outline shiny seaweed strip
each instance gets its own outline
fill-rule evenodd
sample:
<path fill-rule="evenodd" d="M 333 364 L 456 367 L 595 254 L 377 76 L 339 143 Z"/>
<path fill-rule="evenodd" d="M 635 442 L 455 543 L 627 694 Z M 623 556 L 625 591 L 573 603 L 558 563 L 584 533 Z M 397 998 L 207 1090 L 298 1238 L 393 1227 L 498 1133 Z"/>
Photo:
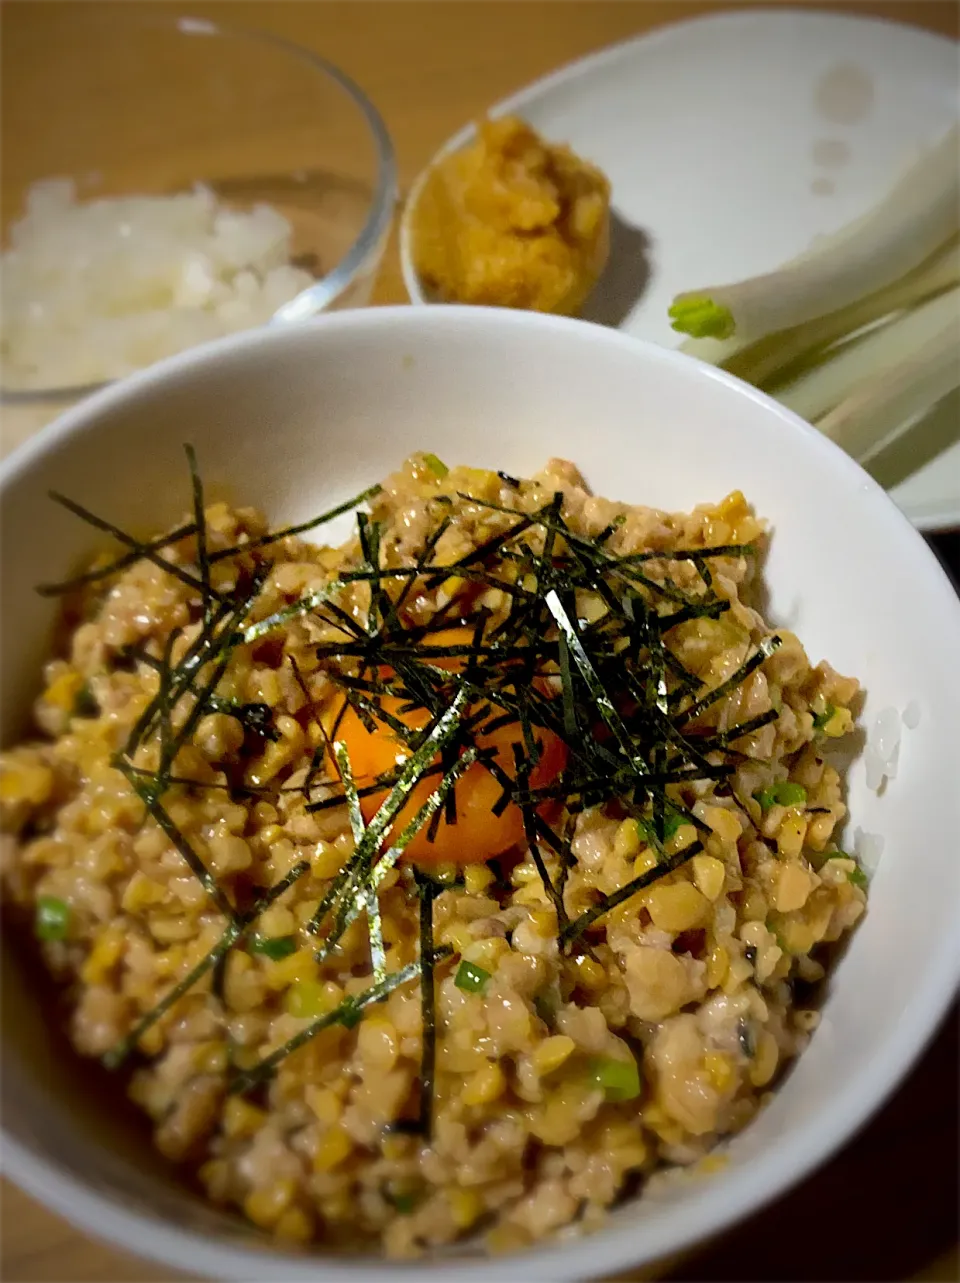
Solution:
<path fill-rule="evenodd" d="M 109 534 L 114 538 L 136 552 L 136 559 L 145 559 L 198 592 L 203 593 L 203 581 L 175 563 L 166 560 L 153 551 L 148 544 L 139 541 L 111 523 L 93 513 L 85 507 L 56 491 L 49 491 L 50 498 L 93 527 Z M 222 600 L 222 594 L 212 593 L 218 600 Z"/>
<path fill-rule="evenodd" d="M 656 622 L 662 634 L 679 625 L 694 619 L 715 619 L 730 610 L 731 606 L 729 600 L 721 598 L 681 606 L 677 611 L 656 615 Z"/>
<path fill-rule="evenodd" d="M 706 709 L 741 685 L 746 678 L 768 658 L 776 652 L 782 644 L 782 639 L 774 634 L 763 639 L 756 650 L 729 678 L 703 696 L 687 709 L 682 710 L 675 719 L 676 724 L 692 721 L 703 713 Z"/>
<path fill-rule="evenodd" d="M 196 539 L 197 561 L 201 582 L 203 617 L 207 618 L 209 614 L 212 589 L 208 554 L 206 522 L 203 485 L 198 468 L 194 446 L 185 443 L 184 448 L 187 458 L 190 473 L 196 530 Z"/>
<path fill-rule="evenodd" d="M 378 892 L 376 888 L 371 886 L 365 892 L 365 905 L 370 943 L 372 975 L 376 982 L 382 981 L 387 973 L 387 962 Z"/>
<path fill-rule="evenodd" d="M 407 965 L 359 994 L 347 998 L 334 1010 L 319 1018 L 253 1066 L 237 1075 L 227 1088 L 230 1095 L 246 1092 L 269 1075 L 281 1061 L 307 1043 L 324 1029 L 340 1023 L 349 1028 L 354 1026 L 365 1008 L 384 999 L 397 988 L 417 977 L 421 970 L 420 960 Z"/>
<path fill-rule="evenodd" d="M 376 861 L 376 850 L 370 856 L 358 846 L 336 898 L 336 913 L 330 929 L 315 957 L 320 964 L 333 953 L 346 931 L 364 909 L 368 892 L 376 892 L 386 875 L 396 864 L 406 848 L 421 829 L 438 813 L 448 793 L 477 758 L 476 750 L 468 750 L 444 776 L 436 789 L 405 827 L 395 843 Z"/>
<path fill-rule="evenodd" d="M 566 640 L 567 645 L 601 717 L 617 740 L 632 766 L 640 773 L 644 773 L 633 744 L 612 700 L 603 686 L 555 589 L 550 589 L 545 598 L 546 604 Z"/>
<path fill-rule="evenodd" d="M 508 580 L 496 579 L 490 572 L 470 566 L 461 566 L 454 562 L 451 566 L 441 567 L 427 566 L 420 572 L 416 566 L 385 569 L 376 572 L 365 569 L 343 571 L 340 577 L 341 585 L 348 585 L 386 579 L 404 580 L 416 580 L 422 577 L 428 587 L 435 588 L 452 575 L 499 589 L 511 597 L 523 598 L 529 595 L 523 588 Z"/>
<path fill-rule="evenodd" d="M 346 744 L 338 739 L 333 745 L 334 756 L 343 787 L 353 839 L 356 847 L 363 841 L 365 826 L 360 809 L 359 798 L 355 781 L 351 768 Z"/>
<path fill-rule="evenodd" d="M 332 601 L 327 601 L 318 609 L 328 613 L 333 618 L 326 618 L 318 613 L 318 617 L 330 624 L 341 627 L 352 636 L 358 639 L 366 639 L 366 633 L 356 620 L 341 607 Z"/>
<path fill-rule="evenodd" d="M 362 798 L 382 793 L 396 783 L 399 776 L 399 769 L 393 769 L 378 777 L 373 783 L 358 788 L 358 795 Z M 333 809 L 344 805 L 344 798 L 341 792 L 307 804 L 305 810 L 310 813 Z M 420 778 L 421 782 L 435 774 L 443 774 L 438 763 L 425 770 Z M 324 787 L 336 787 L 336 782 L 322 781 Z"/>
<path fill-rule="evenodd" d="M 169 741 L 170 727 L 168 712 L 170 696 L 170 682 L 172 667 L 172 651 L 177 639 L 181 634 L 180 628 L 172 628 L 165 641 L 162 657 L 158 664 L 157 670 L 159 676 L 157 697 L 160 714 L 160 741 L 161 757 L 166 754 Z"/>
<path fill-rule="evenodd" d="M 476 548 L 453 563 L 453 567 L 448 568 L 448 574 L 454 567 L 458 571 L 462 571 L 478 562 L 484 562 L 495 553 L 505 544 L 532 526 L 537 518 L 528 514 L 516 513 L 523 518 L 509 529 L 489 538 Z M 468 497 L 460 494 L 461 499 Z"/>
<path fill-rule="evenodd" d="M 280 738 L 279 733 L 272 725 L 273 711 L 267 704 L 260 702 L 239 702 L 212 694 L 207 697 L 206 708 L 209 713 L 221 713 L 238 721 L 245 732 L 249 731 L 274 742 Z M 161 660 L 141 649 L 128 648 L 127 653 L 137 660 L 161 675 L 161 687 L 168 687 L 175 668 L 165 646 L 164 656 Z M 182 630 L 176 627 L 168 636 L 168 643 L 172 646 L 172 641 L 181 635 Z"/>
<path fill-rule="evenodd" d="M 154 553 L 195 534 L 197 529 L 195 523 L 191 522 L 178 527 L 168 534 L 135 546 L 127 553 L 104 566 L 90 570 L 64 581 L 37 585 L 35 591 L 42 596 L 52 596 L 63 595 L 121 572 L 136 563 L 143 555 L 141 549 Z"/>
<path fill-rule="evenodd" d="M 644 890 L 662 877 L 676 870 L 704 849 L 700 841 L 695 841 L 683 850 L 663 861 L 627 883 L 617 891 L 608 895 L 567 925 L 560 934 L 561 943 L 566 944 L 577 938 L 600 918 L 640 891 Z"/>
<path fill-rule="evenodd" d="M 553 525 L 571 547 L 577 547 L 586 551 L 601 566 L 610 573 L 629 581 L 638 582 L 667 599 L 687 605 L 695 604 L 674 585 L 664 585 L 644 575 L 629 564 L 624 565 L 622 559 L 610 556 L 597 547 L 594 541 L 574 533 L 566 526 L 550 521 L 542 512 L 529 517 L 529 521 L 548 529 Z M 458 492 L 460 498 L 500 512 L 515 515 L 522 515 L 519 510 L 489 502 L 464 493 Z"/>
<path fill-rule="evenodd" d="M 177 785 L 196 790 L 218 790 L 237 796 L 266 797 L 274 797 L 281 793 L 290 792 L 302 793 L 302 787 L 237 785 L 228 781 L 222 782 L 201 780 L 191 777 L 168 773 L 164 782 L 168 787 Z M 128 769 L 144 780 L 156 782 L 156 772 L 143 767 L 128 764 Z M 342 798 L 338 800 L 342 804 Z"/>
<path fill-rule="evenodd" d="M 706 592 L 711 598 L 715 596 L 713 588 L 713 576 L 707 561 L 701 556 L 691 558 L 704 584 Z"/>
<path fill-rule="evenodd" d="M 736 772 L 731 765 L 722 764 L 711 768 L 707 774 L 696 768 L 651 772 L 638 781 L 635 774 L 624 771 L 588 777 L 565 775 L 560 782 L 527 791 L 517 790 L 511 800 L 519 804 L 539 805 L 544 802 L 575 796 L 580 793 L 602 791 L 612 799 L 637 786 L 663 786 L 671 784 L 691 784 L 706 779 L 719 781 Z"/>
<path fill-rule="evenodd" d="M 710 558 L 724 556 L 749 556 L 756 553 L 756 546 L 750 543 L 709 546 L 701 549 L 679 549 L 668 551 L 655 550 L 639 553 L 626 554 L 616 559 L 621 562 L 632 564 L 656 560 L 690 560 L 694 562 Z"/>
<path fill-rule="evenodd" d="M 205 957 L 152 1008 L 142 1016 L 131 1031 L 100 1059 L 107 1069 L 118 1069 L 133 1051 L 141 1038 L 157 1021 L 209 971 L 217 966 L 235 944 L 239 943 L 263 912 L 269 907 L 309 869 L 309 864 L 303 860 L 292 868 L 280 882 L 266 892 L 243 920 L 235 919 L 229 923 L 220 939 Z"/>
<path fill-rule="evenodd" d="M 780 715 L 776 709 L 771 708 L 765 712 L 732 727 L 726 731 L 701 741 L 698 746 L 702 752 L 708 752 L 719 749 L 724 749 L 733 741 L 753 733 L 778 719 Z"/>
<path fill-rule="evenodd" d="M 334 676 L 333 680 L 336 685 L 346 689 L 347 698 L 369 732 L 378 733 L 383 726 L 387 727 L 401 744 L 416 747 L 422 735 L 422 731 L 412 728 L 389 712 L 375 699 L 369 699 L 351 683 L 346 682 L 340 677 Z"/>
<path fill-rule="evenodd" d="M 214 665 L 213 670 L 199 688 L 190 692 L 194 697 L 194 703 L 174 738 L 167 740 L 161 753 L 160 765 L 157 774 L 158 783 L 162 787 L 177 754 L 192 734 L 202 717 L 206 714 L 209 699 L 223 678 L 230 661 L 229 653 L 220 657 Z"/>
<path fill-rule="evenodd" d="M 256 642 L 293 619 L 313 611 L 318 607 L 327 603 L 328 598 L 347 587 L 347 583 L 340 578 L 327 585 L 300 598 L 261 620 L 247 626 L 239 637 L 244 644 Z"/>
<path fill-rule="evenodd" d="M 234 919 L 235 910 L 216 880 L 172 820 L 157 797 L 155 780 L 148 783 L 138 775 L 127 761 L 119 755 L 114 758 L 113 763 L 126 777 L 154 820 L 173 844 L 212 900 L 228 920 Z"/>
<path fill-rule="evenodd" d="M 362 868 L 378 851 L 388 828 L 410 795 L 434 756 L 455 733 L 461 719 L 466 701 L 466 693 L 460 690 L 446 711 L 437 720 L 421 746 L 408 759 L 387 796 L 366 828 L 362 839 L 347 865 L 328 890 L 309 925 L 309 930 L 317 935 L 325 916 L 341 893 L 340 882 L 345 886 L 354 873 Z"/>
<path fill-rule="evenodd" d="M 568 919 L 562 896 L 555 885 L 547 869 L 539 843 L 539 837 L 534 808 L 528 804 L 520 804 L 526 840 L 535 866 L 546 894 L 554 906 L 557 915 L 558 929 L 562 930 L 566 926 Z M 515 744 L 513 748 L 517 783 L 529 790 L 529 759 L 525 760 L 519 745 Z"/>
<path fill-rule="evenodd" d="M 316 717 L 314 721 L 319 733 L 322 743 L 314 749 L 307 775 L 300 789 L 306 801 L 309 795 L 316 781 L 316 776 L 320 771 L 325 757 L 332 752 L 332 743 L 321 717 Z M 294 676 L 305 702 L 304 706 L 312 711 L 314 707 L 314 703 L 299 667 L 293 655 L 288 656 Z"/>
<path fill-rule="evenodd" d="M 414 870 L 419 897 L 420 956 L 420 991 L 422 1020 L 420 1082 L 420 1098 L 418 1116 L 419 1128 L 424 1135 L 428 1135 L 431 1129 L 436 1063 L 436 1005 L 434 975 L 436 957 L 434 947 L 433 920 L 433 905 L 439 890 L 431 879 L 423 877 Z"/>
<path fill-rule="evenodd" d="M 400 615 L 416 583 L 416 577 L 411 577 L 404 584 L 395 601 L 391 601 L 382 622 L 380 633 L 385 633 L 394 625 L 401 628 Z M 451 517 L 446 515 L 427 539 L 423 548 L 417 558 L 415 568 L 422 573 L 430 567 L 431 559 L 439 540 L 451 525 Z"/>
<path fill-rule="evenodd" d="M 232 646 L 236 628 L 246 615 L 258 596 L 270 569 L 269 564 L 263 564 L 254 574 L 252 583 L 243 597 L 233 602 L 229 619 L 224 622 L 218 633 L 210 635 L 208 662 L 218 655 L 212 672 L 198 690 L 193 688 L 192 680 L 194 673 L 199 677 L 199 666 L 186 676 L 181 669 L 179 690 L 170 685 L 171 694 L 160 711 L 161 718 L 169 715 L 176 703 L 187 693 L 193 694 L 194 703 L 177 734 L 166 742 L 157 776 L 160 789 L 179 750 L 186 742 L 209 707 L 209 701 L 223 677 L 230 662 Z"/>
<path fill-rule="evenodd" d="M 169 676 L 165 701 L 161 701 L 159 695 L 154 697 L 143 711 L 132 728 L 123 750 L 124 755 L 132 759 L 144 736 L 150 732 L 157 717 L 169 715 L 171 707 L 190 686 L 194 676 L 211 657 L 218 645 L 223 645 L 223 640 L 216 630 L 228 616 L 235 612 L 235 602 L 225 600 L 219 604 L 215 613 L 205 624 Z"/>
<path fill-rule="evenodd" d="M 125 1038 L 101 1057 L 101 1061 L 107 1069 L 117 1069 L 133 1051 L 142 1036 L 183 996 L 228 953 L 230 949 L 241 938 L 242 926 L 237 920 L 229 924 L 213 949 L 204 956 L 179 983 L 172 988 L 156 1005 L 141 1018 Z"/>
<path fill-rule="evenodd" d="M 318 658 L 340 657 L 347 658 L 376 657 L 378 662 L 388 663 L 397 658 L 411 659 L 426 664 L 435 659 L 446 658 L 487 658 L 505 663 L 528 662 L 539 657 L 535 649 L 529 646 L 488 644 L 452 643 L 444 645 L 408 644 L 386 640 L 371 639 L 371 641 L 341 644 L 335 642 L 317 644 L 316 651 Z M 462 627 L 463 632 L 473 631 L 466 621 Z M 548 653 L 553 649 L 553 643 L 545 642 L 545 648 Z"/>
<path fill-rule="evenodd" d="M 386 956 L 377 888 L 369 885 L 363 893 L 363 906 L 366 910 L 373 973 L 375 981 L 380 982 L 386 975 Z M 359 798 L 345 743 L 338 741 L 333 744 L 333 752 L 344 790 L 354 843 L 358 845 L 362 842 L 365 826 L 360 807 Z"/>
<path fill-rule="evenodd" d="M 210 557 L 211 564 L 233 556 L 242 555 L 264 547 L 288 537 L 299 535 L 324 524 L 354 509 L 380 493 L 382 488 L 379 484 L 374 484 L 353 498 L 337 505 L 319 516 L 302 523 L 289 526 L 226 549 L 215 551 Z"/>
<path fill-rule="evenodd" d="M 371 573 L 370 590 L 370 603 L 368 612 L 367 633 L 374 636 L 377 632 L 382 618 L 382 602 L 385 595 L 383 584 L 384 574 L 380 564 L 380 523 L 370 521 L 366 514 L 359 512 L 357 516 L 358 535 L 365 564 Z"/>

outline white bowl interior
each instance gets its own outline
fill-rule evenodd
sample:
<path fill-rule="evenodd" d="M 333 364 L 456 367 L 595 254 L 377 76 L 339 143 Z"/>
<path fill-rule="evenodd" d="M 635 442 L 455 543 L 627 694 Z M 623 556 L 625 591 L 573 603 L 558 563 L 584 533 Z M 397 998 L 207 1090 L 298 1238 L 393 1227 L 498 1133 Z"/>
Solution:
<path fill-rule="evenodd" d="M 863 679 L 866 723 L 887 705 L 919 704 L 920 725 L 904 733 L 898 778 L 879 796 L 867 790 L 862 760 L 849 776 L 852 822 L 886 841 L 867 916 L 835 974 L 821 1027 L 770 1108 L 730 1147 L 730 1166 L 708 1180 L 686 1180 L 617 1212 L 603 1235 L 523 1255 L 524 1278 L 559 1280 L 598 1275 L 675 1250 L 756 1207 L 807 1171 L 862 1122 L 910 1065 L 951 997 L 960 969 L 960 754 L 955 733 L 960 720 L 960 604 L 932 555 L 878 487 L 828 442 L 758 393 L 687 359 L 600 328 L 521 313 L 445 308 L 376 310 L 331 316 L 302 328 L 245 335 L 174 359 L 80 405 L 6 463 L 2 485 L 2 706 L 6 740 L 22 731 L 38 681 L 52 607 L 33 592 L 34 583 L 60 577 L 98 543 L 86 526 L 48 501 L 47 490 L 61 490 L 123 527 L 142 533 L 168 525 L 190 507 L 182 442 L 193 443 L 210 493 L 260 505 L 276 523 L 305 519 L 390 471 L 413 449 L 430 449 L 445 459 L 525 473 L 555 455 L 578 461 L 598 494 L 679 509 L 740 489 L 775 526 L 767 568 L 770 618 L 798 633 L 810 656 Z M 2 1018 L 2 1104 L 7 1171 L 16 1181 L 87 1229 L 178 1267 L 236 1279 L 395 1278 L 400 1266 L 286 1255 L 183 1193 L 110 1107 L 98 1102 L 31 1000 L 37 981 L 22 970 L 7 941 Z M 417 1264 L 418 1275 L 511 1281 L 521 1268 L 520 1260 L 486 1260 Z"/>

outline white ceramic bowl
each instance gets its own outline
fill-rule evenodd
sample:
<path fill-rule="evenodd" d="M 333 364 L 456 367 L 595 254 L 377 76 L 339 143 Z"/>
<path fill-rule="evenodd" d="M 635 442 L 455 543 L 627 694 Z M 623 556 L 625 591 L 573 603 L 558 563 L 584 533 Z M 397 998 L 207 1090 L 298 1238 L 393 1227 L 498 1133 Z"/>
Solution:
<path fill-rule="evenodd" d="M 822 1161 L 874 1111 L 922 1049 L 951 998 L 960 974 L 960 679 L 960 602 L 926 546 L 880 489 L 831 443 L 763 396 L 710 368 L 606 329 L 524 313 L 447 308 L 349 311 L 297 329 L 253 332 L 176 358 L 94 396 L 18 452 L 2 469 L 2 707 L 7 738 L 22 728 L 38 678 L 51 607 L 32 592 L 33 584 L 61 576 L 91 543 L 86 527 L 45 500 L 47 489 L 61 489 L 120 524 L 148 529 L 171 522 L 189 503 L 181 442 L 193 441 L 210 490 L 263 506 L 275 522 L 297 521 L 384 475 L 415 448 L 431 449 L 447 459 L 526 473 L 552 454 L 578 460 L 599 492 L 613 498 L 684 508 L 740 488 L 775 525 L 768 569 L 771 618 L 797 631 L 814 661 L 824 657 L 865 682 L 867 723 L 882 706 L 919 704 L 920 726 L 904 733 L 898 778 L 879 797 L 866 789 L 863 761 L 852 766 L 849 799 L 854 823 L 886 840 L 867 915 L 835 975 L 821 1028 L 770 1107 L 730 1146 L 730 1166 L 709 1179 L 691 1180 L 617 1211 L 602 1234 L 505 1259 L 455 1258 L 400 1267 L 375 1260 L 289 1255 L 181 1190 L 119 1111 L 116 1091 L 94 1091 L 47 1027 L 35 977 L 18 972 L 13 949 L 6 960 L 2 1050 L 3 1163 L 15 1182 L 87 1231 L 194 1275 L 307 1283 L 411 1277 L 491 1283 L 595 1277 L 671 1253 L 753 1211 Z"/>

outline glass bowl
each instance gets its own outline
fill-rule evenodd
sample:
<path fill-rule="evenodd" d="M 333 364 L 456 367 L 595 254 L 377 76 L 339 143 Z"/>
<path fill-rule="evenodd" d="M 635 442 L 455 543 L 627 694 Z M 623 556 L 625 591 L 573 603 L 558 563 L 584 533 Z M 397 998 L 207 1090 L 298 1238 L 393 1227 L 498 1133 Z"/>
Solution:
<path fill-rule="evenodd" d="M 227 208 L 246 212 L 264 203 L 283 215 L 291 227 L 289 261 L 315 279 L 276 309 L 268 298 L 264 314 L 277 323 L 295 323 L 326 310 L 367 304 L 383 253 L 396 201 L 395 160 L 390 138 L 376 109 L 347 75 L 314 53 L 268 34 L 178 15 L 153 5 L 19 6 L 4 19 L 5 65 L 2 124 L 4 244 L 8 244 L 11 225 L 23 216 L 30 186 L 48 178 L 70 179 L 80 203 L 105 196 L 171 195 L 204 186 Z M 5 426 L 19 438 L 99 383 L 70 386 L 15 386 L 10 377 L 1 389 Z M 206 325 L 200 338 L 175 339 L 179 349 L 211 336 Z M 30 412 L 30 423 L 12 414 L 14 404 Z"/>

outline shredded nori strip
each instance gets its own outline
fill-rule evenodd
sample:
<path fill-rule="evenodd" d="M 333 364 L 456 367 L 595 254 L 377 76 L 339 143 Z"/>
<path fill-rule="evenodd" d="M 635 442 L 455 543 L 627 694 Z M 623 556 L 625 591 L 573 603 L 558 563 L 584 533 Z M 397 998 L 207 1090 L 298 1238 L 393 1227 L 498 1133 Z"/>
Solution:
<path fill-rule="evenodd" d="M 320 515 L 300 524 L 289 526 L 243 543 L 211 554 L 210 559 L 211 564 L 227 558 L 252 552 L 291 536 L 295 536 L 314 529 L 348 512 L 352 511 L 381 492 L 381 486 L 375 483 L 353 498 L 345 501 Z"/>
<path fill-rule="evenodd" d="M 415 873 L 419 897 L 420 950 L 420 983 L 422 1024 L 421 1047 L 419 1126 L 422 1134 L 429 1134 L 431 1128 L 436 1058 L 436 1026 L 434 970 L 436 960 L 433 931 L 433 904 L 439 890 L 432 879 Z"/>
<path fill-rule="evenodd" d="M 143 1016 L 125 1038 L 101 1058 L 104 1065 L 111 1069 L 117 1069 L 135 1048 L 140 1039 L 161 1017 L 209 971 L 219 966 L 233 946 L 240 943 L 262 913 L 279 899 L 310 867 L 306 862 L 298 862 L 283 879 L 267 892 L 244 918 L 230 921 L 221 938 L 210 952 L 158 1003 Z"/>
<path fill-rule="evenodd" d="M 315 1021 L 255 1065 L 237 1075 L 229 1085 L 228 1090 L 231 1094 L 246 1092 L 272 1073 L 276 1066 L 290 1054 L 303 1046 L 324 1029 L 336 1024 L 342 1024 L 348 1028 L 352 1027 L 367 1006 L 382 1001 L 397 988 L 420 975 L 421 965 L 418 960 L 389 975 L 383 980 L 357 995 L 345 999 L 338 1007 Z"/>
<path fill-rule="evenodd" d="M 604 897 L 595 905 L 566 926 L 561 933 L 561 942 L 565 944 L 575 939 L 590 927 L 602 916 L 640 891 L 644 890 L 665 875 L 678 869 L 695 855 L 702 852 L 703 848 L 701 842 L 694 842 L 675 855 L 665 859 L 655 866 L 627 883 L 617 891 Z"/>
<path fill-rule="evenodd" d="M 141 545 L 133 541 L 131 551 L 105 565 L 80 574 L 70 579 L 54 583 L 36 585 L 35 591 L 42 596 L 53 596 L 66 594 L 119 573 L 136 563 L 146 553 L 156 553 L 173 544 L 190 537 L 196 533 L 196 525 L 191 522 L 176 528 L 168 534 L 149 541 Z"/>
<path fill-rule="evenodd" d="M 160 557 L 151 544 L 140 542 L 111 523 L 95 515 L 83 506 L 55 491 L 49 491 L 50 498 L 87 523 L 113 537 L 133 550 L 136 554 L 136 559 L 146 559 L 161 569 L 179 579 L 188 586 L 202 593 L 204 586 L 202 581 L 179 565 Z M 219 598 L 220 594 L 212 594 Z"/>
<path fill-rule="evenodd" d="M 203 485 L 198 469 L 195 451 L 191 444 L 184 445 L 191 477 L 194 508 L 194 522 L 196 529 L 197 562 L 200 573 L 204 618 L 208 617 L 212 592 L 207 544 L 207 537 Z"/>

